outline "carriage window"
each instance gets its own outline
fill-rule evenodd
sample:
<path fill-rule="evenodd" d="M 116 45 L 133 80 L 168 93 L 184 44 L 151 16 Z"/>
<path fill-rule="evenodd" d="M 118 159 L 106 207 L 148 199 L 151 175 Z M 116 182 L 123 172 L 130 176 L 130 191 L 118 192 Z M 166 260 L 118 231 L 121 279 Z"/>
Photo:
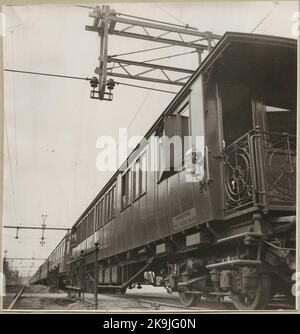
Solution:
<path fill-rule="evenodd" d="M 139 196 L 139 179 L 140 165 L 140 161 L 141 160 L 137 159 L 134 165 L 133 176 L 133 196 L 134 200 L 138 198 Z"/>
<path fill-rule="evenodd" d="M 130 170 L 128 170 L 122 177 L 121 198 L 122 196 L 122 209 L 126 208 L 130 203 Z"/>
<path fill-rule="evenodd" d="M 168 177 L 181 170 L 184 165 L 185 155 L 185 151 L 187 148 L 186 141 L 186 137 L 189 136 L 189 117 L 183 116 L 182 113 L 166 116 L 165 115 L 161 128 L 157 132 L 159 136 L 158 148 L 159 150 L 158 154 L 159 158 L 159 177 L 158 175 L 159 182 Z M 187 108 L 181 111 L 185 114 L 189 114 L 190 111 L 188 105 Z"/>
<path fill-rule="evenodd" d="M 105 199 L 105 221 L 106 223 L 109 219 L 110 211 L 110 194 L 108 194 L 110 193 L 106 194 Z"/>
<path fill-rule="evenodd" d="M 78 242 L 81 242 L 82 238 L 82 228 L 80 223 L 78 226 L 77 232 L 78 234 Z"/>
<path fill-rule="evenodd" d="M 146 192 L 147 168 L 146 161 L 146 153 L 143 153 L 136 161 L 134 165 L 133 178 L 133 191 L 134 199 L 136 199 Z"/>
<path fill-rule="evenodd" d="M 112 187 L 108 194 L 109 203 L 108 214 L 108 220 L 112 219 L 114 217 L 115 213 L 115 187 L 116 186 Z"/>
<path fill-rule="evenodd" d="M 294 135 L 296 135 L 296 130 L 297 122 L 296 111 L 293 111 L 288 109 L 280 108 L 272 106 L 266 106 L 266 114 L 268 130 L 270 132 L 285 133 L 283 132 L 288 133 Z"/>
<path fill-rule="evenodd" d="M 93 219 L 92 221 L 93 215 L 92 217 L 93 212 L 91 212 L 88 214 L 87 221 L 87 238 L 92 232 L 92 227 Z"/>
<path fill-rule="evenodd" d="M 144 153 L 140 158 L 140 193 L 141 195 L 146 192 L 146 188 L 147 174 L 147 166 L 146 153 Z"/>
<path fill-rule="evenodd" d="M 94 209 L 93 209 L 90 214 L 90 233 L 91 235 L 94 231 Z"/>
<path fill-rule="evenodd" d="M 82 239 L 83 241 L 86 237 L 87 229 L 87 217 L 85 217 L 85 218 L 82 224 L 81 223 L 82 227 Z"/>
<path fill-rule="evenodd" d="M 190 108 L 189 104 L 187 104 L 181 109 L 183 110 L 180 110 L 179 114 L 182 116 L 186 117 L 190 117 Z"/>
<path fill-rule="evenodd" d="M 99 230 L 100 225 L 99 214 L 99 209 L 100 203 L 98 203 L 95 208 L 95 232 L 98 228 Z"/>
<path fill-rule="evenodd" d="M 99 215 L 100 227 L 102 227 L 104 223 L 104 217 L 103 219 L 104 213 L 104 200 L 102 199 L 99 205 Z"/>

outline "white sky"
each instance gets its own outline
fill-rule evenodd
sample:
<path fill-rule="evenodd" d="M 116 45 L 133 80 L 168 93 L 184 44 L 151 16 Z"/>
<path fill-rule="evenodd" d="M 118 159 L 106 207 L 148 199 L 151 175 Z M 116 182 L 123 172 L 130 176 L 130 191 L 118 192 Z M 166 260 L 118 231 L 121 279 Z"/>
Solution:
<path fill-rule="evenodd" d="M 17 74 L 5 72 L 5 115 L 7 132 L 4 133 L 4 186 L 3 225 L 41 225 L 41 214 L 48 214 L 47 226 L 71 226 L 110 177 L 111 173 L 99 172 L 96 168 L 96 157 L 99 152 L 96 148 L 96 139 L 102 135 L 117 136 L 119 127 L 126 127 L 131 123 L 128 135 L 143 135 L 172 99 L 173 95 L 119 86 L 115 88 L 113 102 L 91 100 L 89 83 L 83 81 Z M 30 6 L 4 7 L 7 29 L 4 39 L 4 68 L 89 77 L 93 76 L 98 60 L 99 39 L 96 33 L 85 31 L 84 27 L 93 21 L 88 16 L 89 9 L 72 6 L 58 6 Z M 274 6 L 274 2 L 253 2 L 243 3 L 229 3 L 149 4 L 114 4 L 110 6 L 118 12 L 166 21 L 178 24 L 180 20 L 203 31 L 210 31 L 222 35 L 225 31 L 250 32 Z M 6 229 L 3 232 L 3 248 L 8 250 L 7 257 L 47 257 L 63 236 L 63 232 L 46 231 L 46 246 L 40 247 L 41 231 L 20 230 L 20 239 L 14 239 L 15 231 Z M 296 2 L 279 2 L 270 15 L 258 28 L 254 33 L 291 37 L 292 14 L 298 10 Z M 161 45 L 143 41 L 111 36 L 109 42 L 109 54 L 113 54 L 153 47 Z M 166 60 L 166 65 L 196 69 L 197 64 L 197 55 Z M 131 58 L 144 60 L 163 56 L 167 53 L 158 51 Z M 172 54 L 189 50 L 174 47 Z M 133 81 L 127 83 L 144 85 L 144 83 Z M 140 107 L 140 111 L 132 122 L 133 117 Z M 8 148 L 9 146 L 11 171 L 9 165 Z M 171 87 L 161 86 L 159 88 L 171 89 Z M 22 271 L 27 272 L 26 266 Z"/>

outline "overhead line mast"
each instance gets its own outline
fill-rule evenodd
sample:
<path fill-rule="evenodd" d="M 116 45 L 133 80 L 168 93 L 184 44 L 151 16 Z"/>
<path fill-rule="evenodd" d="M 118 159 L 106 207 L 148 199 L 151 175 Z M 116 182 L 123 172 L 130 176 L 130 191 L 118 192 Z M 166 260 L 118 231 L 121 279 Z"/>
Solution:
<path fill-rule="evenodd" d="M 170 47 L 177 46 L 190 48 L 199 55 L 199 64 L 201 61 L 201 56 L 204 51 L 210 52 L 212 48 L 212 43 L 222 38 L 221 36 L 208 32 L 201 32 L 194 28 L 187 25 L 186 26 L 150 19 L 119 13 L 117 13 L 107 5 L 103 5 L 100 9 L 99 5 L 88 15 L 94 19 L 93 24 L 85 27 L 87 31 L 97 32 L 100 38 L 100 47 L 99 66 L 94 70 L 98 77 L 92 78 L 91 83 L 92 90 L 90 97 L 96 99 L 111 101 L 113 96 L 112 91 L 116 83 L 111 79 L 107 79 L 107 77 L 117 77 L 163 84 L 183 86 L 194 70 L 174 67 L 150 63 L 158 59 L 149 60 L 144 62 L 117 58 L 117 56 L 108 56 L 108 39 L 109 35 L 113 35 L 137 39 L 166 44 Z M 148 69 L 134 75 L 128 68 L 129 67 L 145 67 Z M 178 79 L 172 79 L 169 72 L 183 73 L 186 75 Z M 144 75 L 155 71 L 163 75 L 163 78 Z M 139 33 L 132 30 L 137 27 L 141 28 Z M 188 42 L 187 37 L 196 37 Z M 108 63 L 113 63 L 113 66 L 108 67 Z M 155 35 L 153 31 L 159 31 Z M 175 55 L 171 56 L 164 58 L 170 58 Z M 145 52 L 149 49 L 144 49 Z M 121 70 L 116 71 L 117 68 Z"/>

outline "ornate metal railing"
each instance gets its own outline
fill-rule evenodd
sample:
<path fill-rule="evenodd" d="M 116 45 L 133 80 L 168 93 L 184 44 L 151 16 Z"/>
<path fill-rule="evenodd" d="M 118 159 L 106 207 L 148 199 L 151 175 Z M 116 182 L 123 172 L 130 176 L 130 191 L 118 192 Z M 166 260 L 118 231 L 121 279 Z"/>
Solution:
<path fill-rule="evenodd" d="M 288 134 L 268 133 L 262 133 L 263 157 L 263 164 L 266 180 L 265 180 L 267 195 L 267 204 L 272 205 L 295 205 L 296 201 L 296 137 Z"/>
<path fill-rule="evenodd" d="M 226 212 L 239 209 L 245 208 L 253 204 L 253 189 L 252 178 L 251 159 L 250 134 L 247 133 L 229 146 L 224 151 L 224 159 L 225 171 L 224 178 L 225 208 Z"/>
<path fill-rule="evenodd" d="M 296 197 L 296 137 L 286 134 L 263 132 L 259 128 L 246 134 L 224 149 L 224 192 L 225 212 L 230 213 L 234 211 L 245 209 L 252 206 L 260 206 L 264 207 L 273 205 L 286 206 L 291 206 L 295 205 Z"/>

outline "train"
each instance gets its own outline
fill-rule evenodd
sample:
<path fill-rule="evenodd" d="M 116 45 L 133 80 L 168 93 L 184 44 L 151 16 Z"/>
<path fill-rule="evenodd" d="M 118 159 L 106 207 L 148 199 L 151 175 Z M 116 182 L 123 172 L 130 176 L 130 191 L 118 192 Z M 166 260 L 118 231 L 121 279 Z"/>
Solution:
<path fill-rule="evenodd" d="M 292 303 L 296 303 L 292 293 L 293 275 L 296 269 L 296 154 L 297 116 L 297 40 L 266 35 L 226 32 L 152 126 L 141 141 L 73 225 L 60 244 L 31 279 L 31 283 L 51 281 L 64 288 L 124 294 L 128 288 L 146 281 L 154 286 L 162 285 L 171 293 L 176 293 L 185 307 L 198 306 L 204 299 L 217 303 L 229 297 L 238 310 L 265 310 L 276 294 L 284 295 Z M 188 145 L 183 143 L 179 154 L 166 138 L 189 138 Z M 197 145 L 197 138 L 202 138 L 202 145 Z M 154 159 L 156 168 L 149 168 Z"/>

